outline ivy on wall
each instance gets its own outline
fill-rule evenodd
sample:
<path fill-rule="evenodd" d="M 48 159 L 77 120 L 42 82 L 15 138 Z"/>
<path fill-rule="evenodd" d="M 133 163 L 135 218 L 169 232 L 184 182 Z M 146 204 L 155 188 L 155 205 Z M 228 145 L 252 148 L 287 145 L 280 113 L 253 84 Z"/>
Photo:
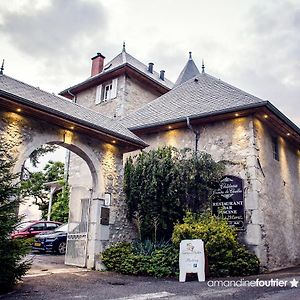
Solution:
<path fill-rule="evenodd" d="M 128 207 L 128 218 L 136 223 L 138 230 L 140 239 L 143 240 L 148 238 L 156 240 L 167 239 L 171 237 L 173 228 L 175 223 L 182 220 L 186 210 L 197 212 L 203 211 L 208 206 L 210 197 L 214 188 L 218 186 L 218 182 L 223 174 L 224 168 L 222 163 L 215 162 L 209 154 L 204 152 L 199 152 L 195 153 L 188 149 L 179 150 L 173 147 L 164 147 L 146 152 L 141 152 L 134 160 L 130 157 L 125 164 L 124 183 L 124 190 Z"/>

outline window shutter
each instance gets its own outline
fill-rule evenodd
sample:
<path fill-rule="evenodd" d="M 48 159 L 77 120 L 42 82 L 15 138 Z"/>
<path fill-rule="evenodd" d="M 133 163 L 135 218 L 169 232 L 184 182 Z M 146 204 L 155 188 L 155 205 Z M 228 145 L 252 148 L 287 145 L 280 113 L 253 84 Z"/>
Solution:
<path fill-rule="evenodd" d="M 102 85 L 98 85 L 100 86 L 97 86 L 96 91 L 96 95 L 95 104 L 99 104 L 101 101 L 102 87 Z"/>
<path fill-rule="evenodd" d="M 113 99 L 117 97 L 117 81 L 118 79 L 116 78 L 112 80 L 112 86 L 111 95 L 111 99 Z"/>

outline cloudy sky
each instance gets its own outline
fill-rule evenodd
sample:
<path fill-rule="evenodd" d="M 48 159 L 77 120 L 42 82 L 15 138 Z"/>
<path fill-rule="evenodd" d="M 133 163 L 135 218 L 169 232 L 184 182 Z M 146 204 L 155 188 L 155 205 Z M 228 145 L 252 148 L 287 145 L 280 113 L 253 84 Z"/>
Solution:
<path fill-rule="evenodd" d="M 0 1 L 0 59 L 5 58 L 5 74 L 55 93 L 88 77 L 90 73 L 90 59 L 96 52 L 100 52 L 106 56 L 107 61 L 119 53 L 125 39 L 127 52 L 145 63 L 152 62 L 157 70 L 165 69 L 167 78 L 175 81 L 188 57 L 188 51 L 192 51 L 194 60 L 200 69 L 202 57 L 208 73 L 274 104 L 300 127 L 300 0 L 271 0 L 267 1 L 255 0 L 163 0 L 21 0 Z"/>

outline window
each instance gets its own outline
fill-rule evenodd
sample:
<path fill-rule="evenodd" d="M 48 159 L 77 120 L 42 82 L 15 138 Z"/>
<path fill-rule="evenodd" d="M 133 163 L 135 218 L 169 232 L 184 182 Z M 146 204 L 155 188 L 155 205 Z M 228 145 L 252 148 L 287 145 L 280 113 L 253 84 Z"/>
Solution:
<path fill-rule="evenodd" d="M 59 225 L 54 223 L 46 223 L 47 230 L 52 230 L 56 229 Z"/>
<path fill-rule="evenodd" d="M 272 144 L 273 158 L 278 161 L 279 161 L 279 152 L 278 137 L 272 137 Z"/>
<path fill-rule="evenodd" d="M 29 230 L 34 231 L 41 231 L 45 230 L 45 223 L 37 223 L 30 227 L 31 229 Z"/>
<path fill-rule="evenodd" d="M 96 98 L 95 103 L 98 104 L 102 102 L 105 102 L 112 99 L 116 98 L 117 94 L 117 78 L 114 79 L 106 82 L 105 82 L 97 87 L 96 92 Z"/>

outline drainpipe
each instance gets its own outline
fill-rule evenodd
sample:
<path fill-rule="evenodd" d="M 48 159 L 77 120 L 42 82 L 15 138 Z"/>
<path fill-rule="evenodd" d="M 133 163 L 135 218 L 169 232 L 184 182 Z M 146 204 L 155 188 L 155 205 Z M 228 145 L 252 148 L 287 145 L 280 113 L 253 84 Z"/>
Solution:
<path fill-rule="evenodd" d="M 200 132 L 199 130 L 195 130 L 190 123 L 190 121 L 189 117 L 186 117 L 187 123 L 188 128 L 195 134 L 195 153 L 199 152 L 198 151 L 198 144 L 200 137 Z"/>
<path fill-rule="evenodd" d="M 77 102 L 77 98 L 75 94 L 71 93 L 70 90 L 67 90 L 67 93 L 73 97 L 73 102 L 76 103 Z"/>

